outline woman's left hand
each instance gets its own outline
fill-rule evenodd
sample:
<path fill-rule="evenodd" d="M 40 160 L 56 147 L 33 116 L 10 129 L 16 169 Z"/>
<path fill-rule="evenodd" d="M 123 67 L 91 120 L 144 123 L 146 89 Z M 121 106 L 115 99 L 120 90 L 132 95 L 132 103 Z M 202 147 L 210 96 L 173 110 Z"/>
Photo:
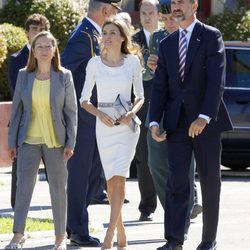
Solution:
<path fill-rule="evenodd" d="M 118 120 L 120 124 L 129 125 L 129 124 L 134 116 L 135 114 L 131 111 L 128 112 L 124 115 L 118 119 Z"/>
<path fill-rule="evenodd" d="M 73 151 L 73 150 L 69 148 L 65 148 L 64 151 L 64 158 L 65 160 L 69 160 L 72 156 L 74 152 Z"/>

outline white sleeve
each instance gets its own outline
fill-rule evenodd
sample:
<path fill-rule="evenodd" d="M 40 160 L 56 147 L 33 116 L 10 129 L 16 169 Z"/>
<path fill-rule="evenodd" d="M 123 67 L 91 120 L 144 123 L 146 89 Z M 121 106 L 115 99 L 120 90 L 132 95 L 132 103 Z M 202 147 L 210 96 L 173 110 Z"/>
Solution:
<path fill-rule="evenodd" d="M 131 63 L 131 64 L 133 68 L 133 88 L 134 94 L 136 99 L 144 99 L 144 94 L 142 78 L 142 67 L 139 58 L 136 56 L 134 56 L 132 57 L 133 63 Z"/>
<path fill-rule="evenodd" d="M 81 98 L 79 100 L 81 104 L 84 101 L 89 101 L 91 97 L 92 93 L 92 91 L 96 82 L 96 75 L 95 68 L 97 68 L 97 67 L 96 63 L 98 62 L 95 57 L 94 57 L 89 60 L 89 61 L 86 68 L 86 75 L 85 80 L 81 94 Z"/>

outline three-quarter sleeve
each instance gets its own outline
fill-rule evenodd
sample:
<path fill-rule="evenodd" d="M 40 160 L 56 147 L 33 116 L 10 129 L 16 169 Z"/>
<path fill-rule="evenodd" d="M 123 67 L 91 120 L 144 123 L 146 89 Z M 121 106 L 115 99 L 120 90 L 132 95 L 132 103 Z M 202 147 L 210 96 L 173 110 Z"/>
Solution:
<path fill-rule="evenodd" d="M 133 88 L 134 94 L 136 99 L 144 99 L 144 94 L 142 78 L 142 67 L 139 58 L 137 56 L 133 56 L 132 59 L 133 63 L 131 63 L 132 68 L 133 72 Z"/>
<path fill-rule="evenodd" d="M 86 68 L 86 76 L 85 80 L 81 94 L 80 103 L 81 103 L 84 101 L 89 101 L 91 97 L 92 93 L 92 91 L 94 87 L 96 80 L 96 73 L 95 68 L 97 67 L 96 62 L 97 57 L 94 57 L 89 60 L 89 61 Z"/>

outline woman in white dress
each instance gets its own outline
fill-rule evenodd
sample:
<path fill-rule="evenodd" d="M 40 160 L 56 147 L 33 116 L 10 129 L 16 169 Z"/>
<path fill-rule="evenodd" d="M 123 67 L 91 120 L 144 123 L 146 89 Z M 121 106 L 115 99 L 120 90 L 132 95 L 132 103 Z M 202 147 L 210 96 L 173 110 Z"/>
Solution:
<path fill-rule="evenodd" d="M 90 60 L 86 69 L 86 78 L 80 101 L 83 108 L 97 117 L 96 124 L 96 133 L 97 143 L 107 183 L 107 191 L 111 207 L 111 211 L 109 224 L 103 244 L 101 249 L 111 249 L 113 245 L 114 232 L 117 228 L 117 249 L 127 249 L 127 243 L 125 229 L 122 220 L 121 212 L 125 195 L 125 179 L 128 175 L 129 171 L 129 167 L 134 155 L 140 132 L 139 127 L 135 132 L 130 126 L 135 117 L 135 115 L 141 107 L 144 101 L 142 79 L 142 67 L 139 57 L 139 51 L 132 45 L 128 29 L 124 21 L 117 17 L 112 17 L 105 22 L 102 29 L 102 51 L 101 56 L 94 57 Z M 122 116 L 118 113 L 113 105 L 118 95 L 130 105 L 130 109 Z M 97 86 L 98 105 L 97 109 L 90 101 L 91 94 L 94 86 Z M 131 97 L 132 89 L 135 97 L 133 105 L 131 105 Z"/>

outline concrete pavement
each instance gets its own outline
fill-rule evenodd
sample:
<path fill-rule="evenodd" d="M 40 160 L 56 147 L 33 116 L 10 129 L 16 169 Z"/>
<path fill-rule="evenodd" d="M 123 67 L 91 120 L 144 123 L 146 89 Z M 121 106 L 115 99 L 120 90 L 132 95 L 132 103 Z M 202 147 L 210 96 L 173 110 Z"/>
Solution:
<path fill-rule="evenodd" d="M 221 203 L 220 222 L 218 232 L 218 250 L 250 250 L 250 178 L 239 179 L 237 178 L 224 180 L 222 186 Z M 164 214 L 159 202 L 155 213 L 153 222 L 138 222 L 139 214 L 137 207 L 139 202 L 139 192 L 136 180 L 127 180 L 127 192 L 126 197 L 130 200 L 130 204 L 125 204 L 123 208 L 123 219 L 125 223 L 129 245 L 128 249 L 135 250 L 154 250 L 158 247 L 164 244 L 163 233 L 163 220 Z M 47 181 L 37 181 L 31 204 L 31 208 L 29 214 L 30 217 L 43 218 L 52 218 L 50 200 Z M 109 217 L 109 205 L 91 205 L 89 208 L 90 226 L 93 231 L 92 235 L 103 240 Z M 13 215 L 10 204 L 10 168 L 0 168 L 0 216 Z M 54 240 L 53 231 L 35 232 L 29 233 L 29 237 L 23 249 L 32 250 L 43 250 L 52 249 Z M 200 241 L 201 236 L 202 216 L 199 216 L 192 221 L 187 240 L 184 245 L 183 250 L 195 250 Z M 0 249 L 3 249 L 13 235 L 0 234 Z M 88 250 L 101 248 L 79 248 L 68 245 L 68 249 L 84 249 Z"/>

